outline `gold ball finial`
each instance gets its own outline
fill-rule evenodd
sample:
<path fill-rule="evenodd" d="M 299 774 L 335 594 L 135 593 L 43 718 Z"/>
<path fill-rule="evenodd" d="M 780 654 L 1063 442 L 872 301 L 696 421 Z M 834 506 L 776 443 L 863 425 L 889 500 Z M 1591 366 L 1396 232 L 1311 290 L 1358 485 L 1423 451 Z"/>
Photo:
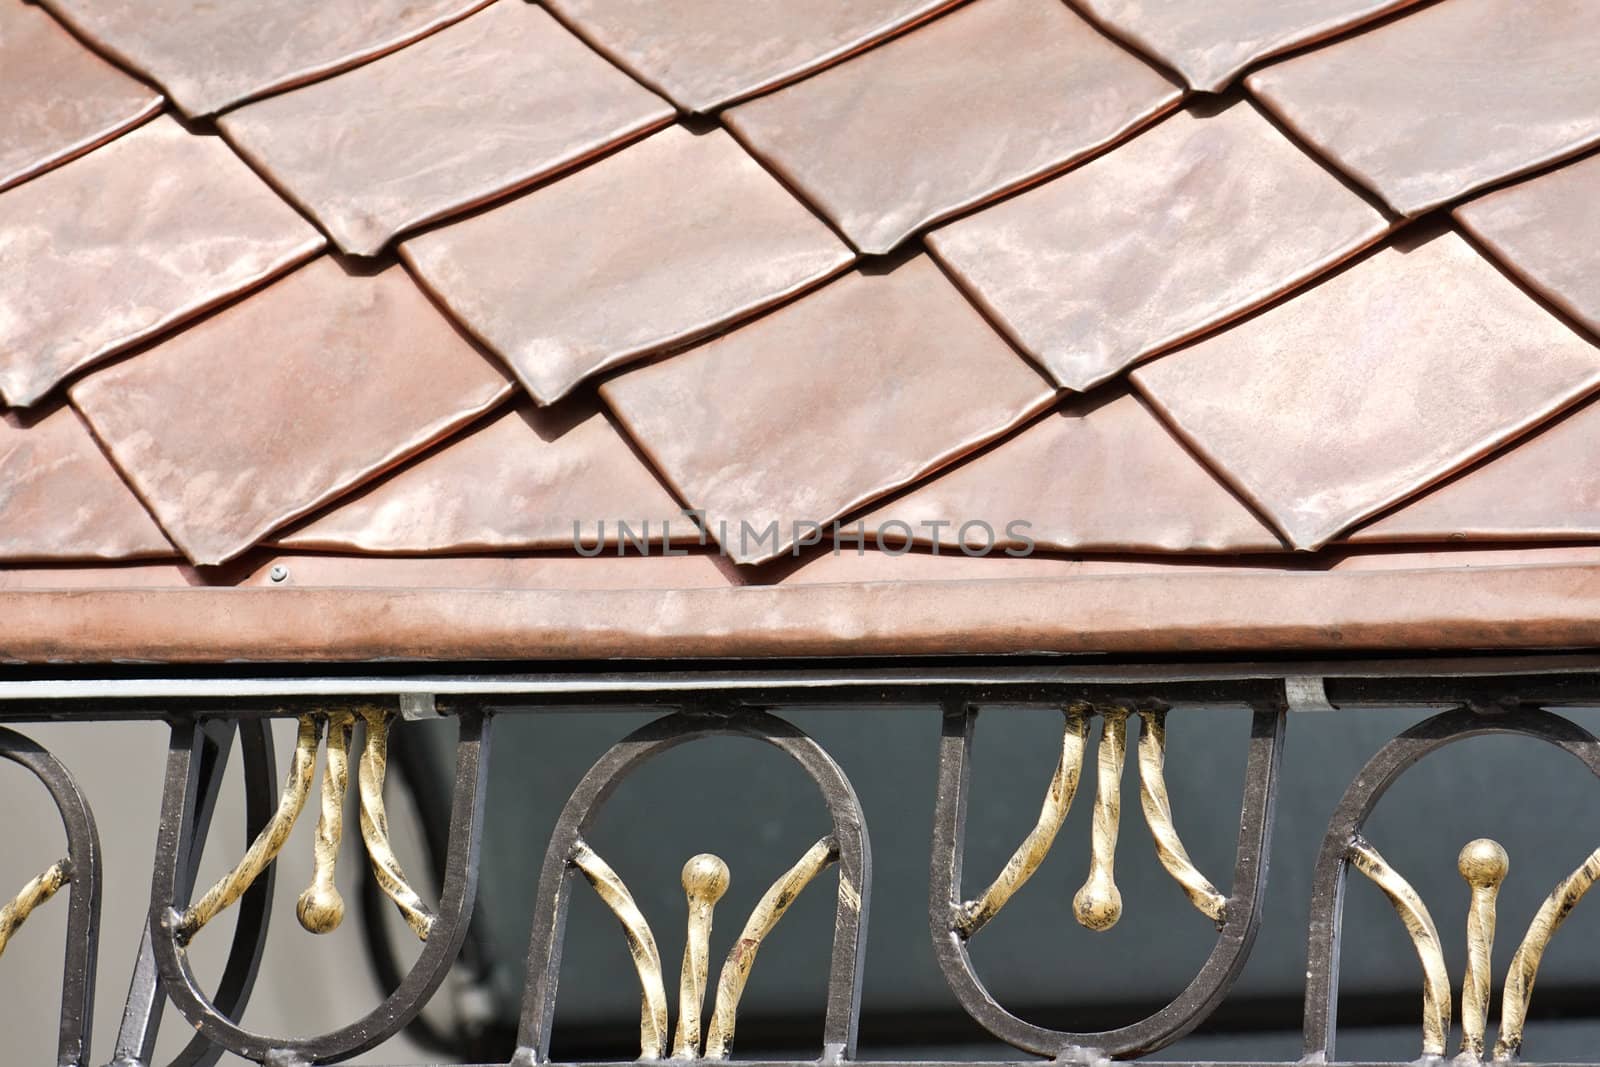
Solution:
<path fill-rule="evenodd" d="M 345 906 L 341 895 L 336 888 L 330 887 L 325 888 L 313 885 L 305 890 L 297 900 L 296 913 L 303 928 L 314 934 L 327 934 L 338 928 L 344 916 Z"/>
<path fill-rule="evenodd" d="M 681 876 L 683 888 L 691 898 L 702 899 L 714 904 L 724 895 L 730 884 L 730 870 L 721 858 L 709 853 L 703 853 L 690 858 L 684 865 Z"/>
<path fill-rule="evenodd" d="M 1108 879 L 1096 878 L 1081 888 L 1075 896 L 1073 902 L 1075 916 L 1080 924 L 1089 930 L 1101 932 L 1111 929 L 1119 921 L 1122 911 L 1122 902 L 1119 889 Z"/>
<path fill-rule="evenodd" d="M 1498 886 L 1507 874 L 1509 866 L 1508 854 L 1500 844 L 1490 839 L 1481 838 L 1468 842 L 1462 849 L 1458 858 L 1458 870 L 1463 878 L 1472 886 L 1482 888 Z"/>

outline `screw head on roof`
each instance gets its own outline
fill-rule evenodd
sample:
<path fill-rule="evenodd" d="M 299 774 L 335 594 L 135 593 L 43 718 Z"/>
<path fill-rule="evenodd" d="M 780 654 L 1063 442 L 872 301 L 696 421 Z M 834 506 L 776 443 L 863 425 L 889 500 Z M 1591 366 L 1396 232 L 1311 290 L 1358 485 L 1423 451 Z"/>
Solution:
<path fill-rule="evenodd" d="M 281 564 L 273 566 L 269 572 L 269 578 L 272 583 L 280 583 L 286 580 L 289 575 L 289 571 L 287 567 Z"/>

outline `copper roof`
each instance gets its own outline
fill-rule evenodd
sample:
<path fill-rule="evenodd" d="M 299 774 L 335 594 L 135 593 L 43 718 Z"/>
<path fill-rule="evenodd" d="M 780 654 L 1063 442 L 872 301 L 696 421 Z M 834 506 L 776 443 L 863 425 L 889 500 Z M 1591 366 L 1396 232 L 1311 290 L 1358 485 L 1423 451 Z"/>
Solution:
<path fill-rule="evenodd" d="M 0 657 L 21 661 L 603 657 L 1100 652 L 1140 655 L 1358 649 L 1548 648 L 1600 641 L 1600 55 L 1600 25 L 1589 0 L 965 0 L 286 0 L 261 8 L 187 0 L 0 0 Z"/>

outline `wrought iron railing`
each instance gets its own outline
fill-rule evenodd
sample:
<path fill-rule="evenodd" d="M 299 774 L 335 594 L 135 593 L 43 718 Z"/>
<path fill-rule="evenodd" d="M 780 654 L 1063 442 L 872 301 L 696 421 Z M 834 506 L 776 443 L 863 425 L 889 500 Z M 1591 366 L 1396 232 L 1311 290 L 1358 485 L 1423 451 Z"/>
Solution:
<path fill-rule="evenodd" d="M 1600 703 L 1600 661 L 1586 655 L 1453 661 L 1240 665 L 1106 666 L 927 664 L 794 668 L 776 665 L 606 672 L 319 676 L 42 678 L 0 680 L 0 722 L 129 719 L 165 720 L 171 730 L 149 914 L 122 1023 L 109 1059 L 91 1059 L 90 1037 L 102 862 L 92 813 L 65 766 L 14 728 L 0 726 L 0 755 L 31 771 L 53 798 L 66 832 L 67 852 L 0 909 L 0 951 L 33 911 L 64 892 L 69 916 L 60 1015 L 59 1065 L 150 1064 L 163 1005 L 169 999 L 196 1032 L 174 1065 L 210 1065 L 225 1051 L 275 1067 L 341 1061 L 373 1048 L 414 1020 L 460 960 L 474 903 L 493 722 L 500 717 L 584 704 L 660 708 L 662 717 L 616 741 L 571 793 L 543 857 L 528 955 L 514 1067 L 548 1063 L 568 899 L 586 881 L 621 924 L 640 984 L 640 1059 L 682 1062 L 732 1057 L 740 999 L 763 942 L 801 892 L 834 892 L 831 964 L 817 1056 L 809 1063 L 838 1064 L 854 1059 L 872 875 L 867 821 L 845 772 L 816 741 L 778 714 L 786 705 L 935 704 L 943 709 L 927 915 L 938 965 L 964 1011 L 992 1035 L 1025 1054 L 1081 1063 L 1151 1054 L 1190 1032 L 1219 1008 L 1249 956 L 1261 918 L 1283 740 L 1297 715 L 1365 706 L 1419 705 L 1445 708 L 1382 747 L 1355 778 L 1328 826 L 1315 872 L 1305 985 L 1304 1062 L 1333 1062 L 1342 889 L 1352 866 L 1390 898 L 1422 962 L 1422 1057 L 1445 1058 L 1455 989 L 1426 902 L 1361 834 L 1378 799 L 1407 769 L 1452 742 L 1483 734 L 1509 734 L 1548 742 L 1600 775 L 1600 740 L 1550 708 Z M 1135 729 L 1139 806 L 1162 866 L 1218 935 L 1211 955 L 1177 998 L 1133 1024 L 1085 1033 L 1045 1028 L 1014 1015 L 984 987 L 968 946 L 1027 883 L 1054 844 L 1094 753 L 1091 854 L 1070 914 L 1088 930 L 1108 930 L 1122 916 L 1115 872 L 1128 734 Z M 673 1027 L 666 969 L 649 916 L 586 834 L 617 783 L 662 752 L 717 735 L 770 744 L 802 768 L 824 800 L 831 824 L 756 903 L 712 982 L 711 919 L 730 877 L 720 857 L 697 854 L 682 869 L 688 927 Z M 423 945 L 388 997 L 339 1029 L 311 1036 L 251 1032 L 239 1022 L 256 979 L 274 887 L 273 862 L 316 791 L 315 871 L 295 910 L 305 930 L 323 934 L 340 926 L 346 908 L 334 882 L 353 761 L 361 841 L 377 886 Z M 968 897 L 962 873 L 971 747 L 984 705 L 1045 705 L 1062 713 L 1061 751 L 1034 825 L 999 872 L 981 872 L 982 890 Z M 1497 892 L 1508 868 L 1503 848 L 1479 839 L 1463 848 L 1459 866 L 1471 898 L 1460 1000 L 1462 1062 L 1516 1060 L 1544 948 L 1600 873 L 1600 849 L 1558 885 L 1527 925 L 1504 981 L 1498 1041 L 1486 1044 Z M 1225 889 L 1195 866 L 1176 829 L 1165 777 L 1167 717 L 1243 705 L 1253 711 L 1233 873 Z M 391 847 L 384 792 L 390 734 L 415 718 L 455 719 L 455 768 L 448 810 L 423 813 L 447 827 L 442 884 L 435 903 L 413 888 Z M 250 843 L 236 865 L 211 886 L 196 885 L 199 860 L 233 746 L 238 745 Z M 191 970 L 187 950 L 218 914 L 238 910 L 224 970 L 209 990 Z M 267 726 L 283 716 L 298 719 L 296 744 L 281 784 Z M 326 750 L 320 784 L 314 775 L 319 746 Z"/>

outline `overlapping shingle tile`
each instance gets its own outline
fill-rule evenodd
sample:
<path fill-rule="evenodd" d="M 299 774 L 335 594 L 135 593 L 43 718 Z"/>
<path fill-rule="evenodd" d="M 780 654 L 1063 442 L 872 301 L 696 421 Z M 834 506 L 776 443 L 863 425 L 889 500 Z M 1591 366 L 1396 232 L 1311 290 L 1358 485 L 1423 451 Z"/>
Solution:
<path fill-rule="evenodd" d="M 1512 273 L 1556 306 L 1600 337 L 1600 155 L 1594 155 L 1514 186 L 1492 192 L 1455 209 L 1454 217 Z"/>
<path fill-rule="evenodd" d="M 174 542 L 197 564 L 218 564 L 243 552 L 263 536 L 368 479 L 489 409 L 512 388 L 501 372 L 454 329 L 397 265 L 371 276 L 348 275 L 329 257 L 321 257 L 268 288 L 132 358 L 80 381 L 71 390 L 72 400 Z"/>
<path fill-rule="evenodd" d="M 1542 541 L 1595 539 L 1600 532 L 1600 405 L 1592 400 L 1543 427 L 1529 437 L 1350 534 L 1345 540 L 1355 543 Z"/>
<path fill-rule="evenodd" d="M 162 95 L 115 68 L 85 48 L 48 15 L 26 3 L 0 3 L 0 161 L 0 190 L 73 158 L 123 132 L 159 112 Z"/>
<path fill-rule="evenodd" d="M 605 54 L 689 112 L 706 112 L 822 68 L 953 5 L 957 0 L 717 0 L 548 0 L 548 6 Z"/>
<path fill-rule="evenodd" d="M 299 85 L 364 62 L 410 43 L 485 5 L 490 0 L 275 0 L 259 3 L 221 2 L 214 0 L 40 0 L 48 8 L 96 48 L 157 82 L 186 116 L 208 115 L 248 99 Z"/>
<path fill-rule="evenodd" d="M 1077 0 L 1083 10 L 1107 30 L 1174 69 L 1197 91 L 1220 92 L 1252 63 L 1328 38 L 1394 11 L 1414 5 L 1420 0 L 1175 0 Z"/>
<path fill-rule="evenodd" d="M 114 560 L 175 555 L 174 549 L 98 447 L 74 411 L 65 405 L 29 423 L 14 414 L 0 415 L 0 559 L 6 562 L 66 560 Z"/>
<path fill-rule="evenodd" d="M 1085 390 L 1116 375 L 1128 366 L 1248 311 L 1340 262 L 1388 232 L 1385 216 L 1291 143 L 1246 103 L 1209 118 L 1181 112 L 1120 147 L 1054 180 L 938 230 L 927 239 L 931 248 L 1004 330 L 1063 387 Z"/>
<path fill-rule="evenodd" d="M 775 558 L 812 533 L 804 524 L 823 524 L 938 468 L 1005 432 L 1047 405 L 1053 393 L 1047 382 L 1006 344 L 924 255 L 883 274 L 852 273 L 754 323 L 691 351 L 607 382 L 600 391 L 637 443 L 686 504 L 704 511 L 707 526 L 729 556 L 745 564 Z"/>
<path fill-rule="evenodd" d="M 520 0 L 499 0 L 489 8 L 395 54 L 338 77 L 241 108 L 218 120 L 224 133 L 246 157 L 324 227 L 339 247 L 353 254 L 374 255 L 397 233 L 489 200 L 608 149 L 671 119 L 672 108 L 593 52 L 543 10 Z"/>
<path fill-rule="evenodd" d="M 1490 184 L 1570 156 L 1600 141 L 1600 16 L 1591 0 L 1447 0 L 1380 27 L 1254 73 L 1245 82 L 1290 127 L 1405 216 L 1417 215 Z"/>
<path fill-rule="evenodd" d="M 971 460 L 871 512 L 864 522 L 886 540 L 907 537 L 915 543 L 979 553 L 1008 550 L 1196 553 L 1282 551 L 1283 544 L 1131 394 L 1121 393 L 1067 406 Z"/>
<path fill-rule="evenodd" d="M 722 131 L 696 136 L 676 125 L 577 173 L 484 214 L 404 242 L 400 253 L 422 282 L 474 333 L 508 362 L 530 393 L 541 403 L 553 403 L 591 374 L 689 341 L 817 284 L 848 265 L 854 256 L 832 233 Z"/>
<path fill-rule="evenodd" d="M 1057 0 L 978 0 L 899 38 L 807 80 L 728 111 L 724 117 L 734 132 L 825 214 L 864 253 L 887 252 L 918 229 L 1081 160 L 1172 107 L 1181 92 L 1141 60 L 1119 47 Z"/>
<path fill-rule="evenodd" d="M 0 393 L 10 405 L 32 405 L 71 373 L 140 342 L 305 260 L 325 244 L 320 233 L 287 205 L 216 137 L 192 136 L 171 118 L 159 118 L 72 162 L 0 194 L 0 336 Z"/>
<path fill-rule="evenodd" d="M 605 417 L 592 409 L 574 424 L 564 412 L 518 407 L 390 475 L 356 497 L 276 540 L 285 548 L 392 553 L 444 553 L 544 549 L 584 550 L 618 542 L 622 525 L 644 544 L 699 542 L 695 526 Z"/>
<path fill-rule="evenodd" d="M 1417 492 L 1542 422 L 1600 384 L 1600 347 L 1550 315 L 1453 232 L 1410 247 L 1384 249 L 1282 305 L 1133 371 L 1132 378 L 1172 426 L 1299 549 L 1315 549 L 1348 527 Z"/>

